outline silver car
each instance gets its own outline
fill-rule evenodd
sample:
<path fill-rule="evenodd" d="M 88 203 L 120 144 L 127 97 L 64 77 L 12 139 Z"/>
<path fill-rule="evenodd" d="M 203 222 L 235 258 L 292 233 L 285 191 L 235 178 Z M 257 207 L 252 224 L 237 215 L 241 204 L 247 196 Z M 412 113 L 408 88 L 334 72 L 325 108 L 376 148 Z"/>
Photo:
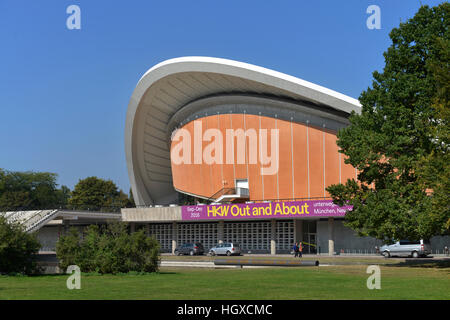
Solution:
<path fill-rule="evenodd" d="M 221 243 L 216 246 L 211 248 L 209 252 L 210 256 L 219 255 L 225 255 L 229 256 L 234 255 L 239 255 L 241 254 L 241 250 L 239 244 L 233 243 Z"/>
<path fill-rule="evenodd" d="M 380 249 L 380 253 L 387 258 L 391 256 L 412 256 L 413 258 L 417 258 L 421 256 L 425 257 L 426 256 L 431 253 L 431 246 L 429 241 L 423 240 L 413 241 L 405 240 L 401 240 L 391 245 L 383 245 Z"/>

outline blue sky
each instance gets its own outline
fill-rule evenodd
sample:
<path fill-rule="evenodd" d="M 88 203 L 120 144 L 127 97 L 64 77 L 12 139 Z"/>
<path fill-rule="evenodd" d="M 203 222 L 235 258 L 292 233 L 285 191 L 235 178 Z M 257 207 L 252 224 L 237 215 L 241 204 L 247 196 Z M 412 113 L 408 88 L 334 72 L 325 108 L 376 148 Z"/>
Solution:
<path fill-rule="evenodd" d="M 16 171 L 49 171 L 59 174 L 58 183 L 73 187 L 81 177 L 96 176 L 112 180 L 126 192 L 130 189 L 124 151 L 124 128 L 127 105 L 135 85 L 144 72 L 157 63 L 170 58 L 192 55 L 220 57 L 251 63 L 302 78 L 356 98 L 371 84 L 373 71 L 382 69 L 384 62 L 383 53 L 390 44 L 389 31 L 414 15 L 421 3 L 435 6 L 443 1 L 394 0 L 390 1 L 341 0 L 289 1 L 259 0 L 123 1 L 80 1 L 46 0 L 38 1 L 0 0 L 0 168 Z M 66 26 L 66 8 L 74 3 L 81 8 L 81 30 L 69 30 Z M 366 26 L 367 15 L 366 10 L 369 5 L 378 5 L 381 10 L 381 30 L 369 30 Z"/>

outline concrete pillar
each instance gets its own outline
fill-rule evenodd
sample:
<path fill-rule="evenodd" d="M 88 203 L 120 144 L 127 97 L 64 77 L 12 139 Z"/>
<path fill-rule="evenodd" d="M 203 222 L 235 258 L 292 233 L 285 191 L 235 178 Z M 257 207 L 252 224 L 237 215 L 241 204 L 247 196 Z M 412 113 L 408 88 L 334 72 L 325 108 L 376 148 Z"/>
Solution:
<path fill-rule="evenodd" d="M 223 243 L 224 241 L 224 221 L 219 221 L 218 224 L 218 243 Z"/>
<path fill-rule="evenodd" d="M 275 255 L 276 253 L 276 220 L 272 219 L 271 222 L 271 255 Z"/>
<path fill-rule="evenodd" d="M 295 219 L 294 220 L 294 242 L 298 242 L 303 241 L 303 220 Z"/>
<path fill-rule="evenodd" d="M 172 225 L 172 254 L 174 254 L 177 246 L 177 241 L 178 227 L 176 222 L 173 222 Z"/>
<path fill-rule="evenodd" d="M 334 255 L 334 219 L 333 217 L 329 217 L 328 220 L 328 243 L 329 255 Z"/>
<path fill-rule="evenodd" d="M 135 223 L 131 222 L 130 225 L 130 233 L 134 233 L 135 231 Z"/>
<path fill-rule="evenodd" d="M 145 233 L 148 238 L 150 235 L 150 225 L 148 222 L 145 227 Z"/>
<path fill-rule="evenodd" d="M 63 220 L 63 223 L 64 235 L 67 235 L 69 231 L 70 227 L 70 221 L 68 220 Z"/>

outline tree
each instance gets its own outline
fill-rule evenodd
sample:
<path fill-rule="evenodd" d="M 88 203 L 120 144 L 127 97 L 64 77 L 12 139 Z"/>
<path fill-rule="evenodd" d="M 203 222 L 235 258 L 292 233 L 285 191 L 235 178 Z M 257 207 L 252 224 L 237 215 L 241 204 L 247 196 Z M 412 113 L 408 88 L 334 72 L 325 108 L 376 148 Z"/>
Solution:
<path fill-rule="evenodd" d="M 127 206 L 125 207 L 128 207 L 132 208 L 136 207 L 136 206 L 133 195 L 132 190 L 130 187 L 129 194 L 129 202 Z"/>
<path fill-rule="evenodd" d="M 108 211 L 117 208 L 125 207 L 129 201 L 128 196 L 121 191 L 119 191 L 117 186 L 110 180 L 105 180 L 95 177 L 90 177 L 80 180 L 74 188 L 72 195 L 68 202 L 70 206 L 80 209 L 107 210 Z"/>
<path fill-rule="evenodd" d="M 66 204 L 68 195 L 70 191 L 67 187 L 63 186 L 57 190 L 57 174 L 46 172 L 19 172 L 7 171 L 0 169 L 0 210 L 4 211 L 9 210 L 15 210 L 24 209 L 28 210 L 56 208 Z"/>
<path fill-rule="evenodd" d="M 136 207 L 135 206 L 134 200 L 130 189 L 130 194 L 128 195 L 121 190 L 119 192 L 119 202 L 121 203 L 121 207 L 128 208 Z"/>
<path fill-rule="evenodd" d="M 432 190 L 432 194 L 430 204 L 430 215 L 433 219 L 427 222 L 434 224 L 434 220 L 440 221 L 441 216 L 444 220 L 443 232 L 450 230 L 450 215 L 442 216 L 441 213 L 449 208 L 450 183 L 450 156 L 449 152 L 450 146 L 450 110 L 449 106 L 450 88 L 450 39 L 437 38 L 436 47 L 439 54 L 439 59 L 431 59 L 428 64 L 431 72 L 437 83 L 437 91 L 436 96 L 433 102 L 433 107 L 436 111 L 437 117 L 436 123 L 431 127 L 433 140 L 433 150 L 430 154 L 423 157 L 419 162 L 417 170 L 419 181 Z"/>
<path fill-rule="evenodd" d="M 0 273 L 18 273 L 31 274 L 37 272 L 36 258 L 41 245 L 34 234 L 27 234 L 20 225 L 15 223 L 8 223 L 6 219 L 2 216 L 0 216 Z"/>
<path fill-rule="evenodd" d="M 57 190 L 57 198 L 58 203 L 61 207 L 65 207 L 68 203 L 68 199 L 69 200 L 71 196 L 71 192 L 69 188 L 67 186 L 63 185 L 62 185 L 60 189 Z"/>
<path fill-rule="evenodd" d="M 392 44 L 384 54 L 385 66 L 382 73 L 375 71 L 373 85 L 361 94 L 359 99 L 362 105 L 361 114 L 352 113 L 350 117 L 350 126 L 339 131 L 337 143 L 341 152 L 347 156 L 346 162 L 358 169 L 358 182 L 350 179 L 344 184 L 333 185 L 326 188 L 336 203 L 341 205 L 345 203 L 353 205 L 353 210 L 346 214 L 346 225 L 354 229 L 362 236 L 370 236 L 387 241 L 405 238 L 416 240 L 448 232 L 449 204 L 447 196 L 436 202 L 441 186 L 428 169 L 428 175 L 421 170 L 426 161 L 433 167 L 448 170 L 448 162 L 443 161 L 444 157 L 448 157 L 448 147 L 436 142 L 436 128 L 441 127 L 442 120 L 436 104 L 436 95 L 442 83 L 432 67 L 438 65 L 444 68 L 443 73 L 448 77 L 448 62 L 443 61 L 443 51 L 448 53 L 448 44 L 444 51 L 438 44 L 442 39 L 449 40 L 449 28 L 450 6 L 447 2 L 436 7 L 422 6 L 413 18 L 393 29 L 390 34 Z M 448 100 L 441 106 L 448 113 Z"/>

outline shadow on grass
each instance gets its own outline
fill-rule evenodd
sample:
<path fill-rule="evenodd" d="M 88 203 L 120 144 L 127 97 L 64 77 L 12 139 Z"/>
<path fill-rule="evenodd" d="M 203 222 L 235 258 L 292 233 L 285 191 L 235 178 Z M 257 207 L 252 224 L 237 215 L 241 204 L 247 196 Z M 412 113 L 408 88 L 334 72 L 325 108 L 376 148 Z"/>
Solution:
<path fill-rule="evenodd" d="M 391 264 L 388 264 L 384 266 L 395 267 L 402 267 L 423 268 L 437 268 L 442 269 L 449 268 L 450 270 L 450 259 L 440 260 L 432 260 L 426 259 L 422 260 L 418 259 L 407 259 L 403 262 Z"/>
<path fill-rule="evenodd" d="M 160 275 L 174 275 L 179 274 L 178 272 L 166 271 L 156 271 L 158 272 L 139 273 L 141 272 L 119 273 L 107 273 L 101 274 L 103 273 L 89 272 L 82 272 L 81 275 L 82 277 L 97 276 L 137 276 Z M 3 278 L 42 278 L 67 277 L 71 274 L 61 273 L 39 273 L 26 275 L 24 274 L 16 274 L 0 274 L 0 279 Z"/>
<path fill-rule="evenodd" d="M 177 272 L 157 272 L 157 274 L 169 275 L 178 274 Z"/>

